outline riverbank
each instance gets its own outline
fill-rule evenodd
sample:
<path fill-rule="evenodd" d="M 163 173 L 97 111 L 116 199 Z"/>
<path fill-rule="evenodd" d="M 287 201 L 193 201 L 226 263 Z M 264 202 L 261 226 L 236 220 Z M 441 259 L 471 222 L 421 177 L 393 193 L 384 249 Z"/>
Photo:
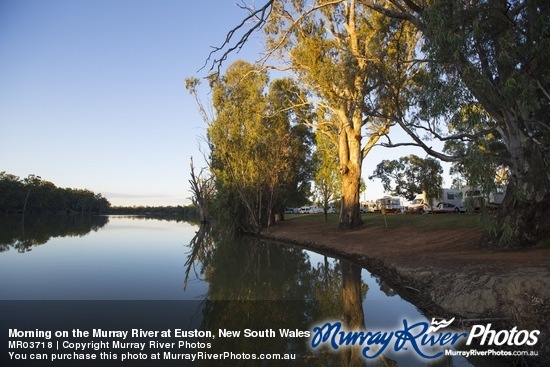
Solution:
<path fill-rule="evenodd" d="M 550 330 L 550 248 L 547 243 L 532 249 L 509 252 L 498 252 L 480 249 L 481 225 L 468 223 L 476 218 L 451 214 L 416 216 L 400 219 L 396 216 L 369 215 L 367 223 L 357 230 L 343 232 L 337 230 L 334 221 L 324 222 L 322 216 L 298 217 L 275 223 L 262 237 L 330 253 L 361 265 L 390 284 L 429 316 L 456 317 L 467 320 L 500 320 L 503 325 L 515 326 L 519 329 L 541 330 L 542 335 L 537 347 L 548 349 Z M 547 359 L 549 351 L 541 351 Z"/>

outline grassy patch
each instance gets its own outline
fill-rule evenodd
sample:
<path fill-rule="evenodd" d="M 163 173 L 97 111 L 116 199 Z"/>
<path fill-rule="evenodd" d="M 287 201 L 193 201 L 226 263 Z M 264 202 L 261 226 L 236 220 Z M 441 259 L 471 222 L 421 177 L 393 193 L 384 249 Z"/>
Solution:
<path fill-rule="evenodd" d="M 380 214 L 364 215 L 363 219 L 366 225 L 379 226 L 386 226 L 386 222 L 388 228 L 394 228 L 411 227 L 420 232 L 427 232 L 445 229 L 458 229 L 471 228 L 482 229 L 483 225 L 479 214 L 435 214 L 413 215 L 387 215 L 384 222 L 384 216 Z"/>
<path fill-rule="evenodd" d="M 386 222 L 388 228 L 398 228 L 411 227 L 420 232 L 427 232 L 445 229 L 456 229 L 471 228 L 482 229 L 483 227 L 480 214 L 445 214 L 401 215 L 390 214 L 385 217 L 381 214 L 374 214 L 370 213 L 361 215 L 365 226 L 374 227 L 386 227 Z M 284 216 L 288 220 L 294 220 L 308 222 L 320 222 L 325 220 L 323 214 L 294 214 Z M 337 225 L 339 218 L 338 214 L 328 214 L 328 222 Z"/>
<path fill-rule="evenodd" d="M 286 214 L 285 217 L 286 220 L 293 220 L 307 222 L 320 222 L 324 221 L 324 214 Z M 339 214 L 333 214 L 328 214 L 327 222 L 337 224 L 339 220 Z"/>

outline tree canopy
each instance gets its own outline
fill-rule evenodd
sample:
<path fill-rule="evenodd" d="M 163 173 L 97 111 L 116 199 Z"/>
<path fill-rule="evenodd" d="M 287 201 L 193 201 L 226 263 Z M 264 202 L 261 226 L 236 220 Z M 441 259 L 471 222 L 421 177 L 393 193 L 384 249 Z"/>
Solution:
<path fill-rule="evenodd" d="M 264 27 L 268 35 L 268 55 L 276 55 L 275 49 L 286 52 L 292 68 L 325 105 L 332 107 L 346 101 L 344 116 L 349 120 L 340 126 L 339 136 L 344 143 L 339 152 L 346 193 L 346 173 L 361 168 L 358 164 L 348 167 L 345 153 L 357 151 L 357 141 L 347 140 L 344 131 L 361 136 L 352 117 L 359 105 L 362 111 L 355 121 L 368 122 L 376 118 L 379 123 L 400 126 L 412 139 L 407 142 L 384 141 L 385 146 L 419 145 L 430 155 L 475 171 L 478 160 L 472 158 L 476 154 L 486 162 L 497 162 L 509 175 L 506 197 L 496 217 L 497 229 L 487 233 L 482 242 L 486 246 L 502 248 L 532 246 L 550 227 L 549 110 L 550 94 L 549 59 L 550 53 L 550 3 L 540 0 L 485 0 L 460 2 L 449 0 L 416 1 L 406 0 L 370 0 L 304 1 L 270 0 L 258 9 L 249 9 L 248 20 L 259 18 L 248 31 Z M 396 47 L 381 46 L 383 53 L 361 54 L 373 39 L 377 45 L 390 45 L 394 39 Z M 236 41 L 231 39 L 235 32 L 230 32 L 221 50 L 231 51 L 232 41 L 240 48 L 250 34 Z M 433 149 L 432 138 L 448 142 L 445 153 Z M 349 85 L 362 93 L 345 95 Z M 359 36 L 363 30 L 371 30 L 367 39 Z M 421 37 L 419 43 L 413 41 L 418 33 Z M 244 22 L 235 28 L 247 27 Z M 377 134 L 388 132 L 384 129 Z"/>
<path fill-rule="evenodd" d="M 311 124 L 323 131 L 332 141 L 335 148 L 334 155 L 338 157 L 342 189 L 339 228 L 344 229 L 361 225 L 359 198 L 362 163 L 382 135 L 387 133 L 393 122 L 388 116 L 396 113 L 396 105 L 401 99 L 392 99 L 399 91 L 407 88 L 415 69 L 414 64 L 403 62 L 409 59 L 418 39 L 415 31 L 406 24 L 399 23 L 370 10 L 357 0 L 340 1 L 312 1 L 307 3 L 284 1 L 273 2 L 270 17 L 266 19 L 267 54 L 277 58 L 283 69 L 289 71 L 308 91 L 320 117 Z"/>
<path fill-rule="evenodd" d="M 442 186 L 442 176 L 443 170 L 439 161 L 433 158 L 429 158 L 423 159 L 415 155 L 408 156 L 399 158 L 399 160 L 384 160 L 378 164 L 375 170 L 369 179 L 377 178 L 382 181 L 384 189 L 395 195 L 404 197 L 410 200 L 414 199 L 416 194 L 424 192 L 426 193 L 427 198 L 435 198 L 439 197 Z"/>
<path fill-rule="evenodd" d="M 498 229 L 485 237 L 484 244 L 496 247 L 521 247 L 533 245 L 542 234 L 550 228 L 550 158 L 548 149 L 550 133 L 549 109 L 550 103 L 550 82 L 548 58 L 550 54 L 549 28 L 550 6 L 548 2 L 533 0 L 490 0 L 461 2 L 442 0 L 419 3 L 403 0 L 372 1 L 364 0 L 366 5 L 390 17 L 408 22 L 421 31 L 425 42 L 423 50 L 426 56 L 426 77 L 421 90 L 427 91 L 422 102 L 428 106 L 422 119 L 410 121 L 398 121 L 413 138 L 418 137 L 419 131 L 444 140 L 468 140 L 479 147 L 485 143 L 484 157 L 494 156 L 510 172 L 506 198 L 497 216 Z M 444 136 L 434 128 L 437 119 L 446 123 L 452 134 Z M 478 164 L 471 159 L 471 152 L 480 152 L 479 148 L 454 159 Z M 493 135 L 494 144 L 486 144 L 488 135 Z M 449 103 L 451 95 L 459 96 L 454 103 Z"/>
<path fill-rule="evenodd" d="M 316 144 L 316 150 L 314 156 L 316 166 L 315 175 L 315 189 L 322 205 L 325 217 L 325 221 L 327 221 L 327 217 L 329 205 L 338 200 L 341 195 L 341 176 L 339 170 L 338 156 L 333 153 L 338 150 L 335 145 L 324 132 L 322 128 L 318 128 L 315 134 Z"/>
<path fill-rule="evenodd" d="M 311 149 L 311 132 L 302 122 L 309 118 L 309 108 L 307 104 L 298 105 L 296 101 L 304 98 L 302 90 L 290 79 L 280 79 L 269 83 L 267 74 L 250 64 L 243 61 L 237 61 L 228 68 L 225 74 L 213 82 L 213 104 L 216 114 L 208 128 L 207 135 L 211 150 L 211 169 L 214 176 L 216 189 L 215 202 L 217 215 L 226 215 L 238 228 L 250 232 L 259 232 L 263 226 L 270 226 L 276 213 L 283 213 L 285 204 L 290 200 L 297 200 L 298 195 L 304 197 L 309 188 Z"/>

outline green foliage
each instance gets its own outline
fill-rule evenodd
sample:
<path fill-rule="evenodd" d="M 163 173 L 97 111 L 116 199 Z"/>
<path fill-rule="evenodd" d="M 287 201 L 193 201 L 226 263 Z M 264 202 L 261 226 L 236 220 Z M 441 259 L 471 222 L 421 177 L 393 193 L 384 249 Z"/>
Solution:
<path fill-rule="evenodd" d="M 450 173 L 459 175 L 464 178 L 467 186 L 474 188 L 479 189 L 484 196 L 497 191 L 505 191 L 508 179 L 508 170 L 500 157 L 505 150 L 501 141 L 491 134 L 481 138 L 477 139 L 476 142 L 450 141 L 445 144 L 445 151 L 464 157 L 460 161 L 453 163 Z"/>
<path fill-rule="evenodd" d="M 544 113 L 548 111 L 548 96 L 544 95 L 549 82 L 548 73 L 549 67 L 547 62 L 550 52 L 548 46 L 550 7 L 547 2 L 518 0 L 504 1 L 480 1 L 468 4 L 454 1 L 438 0 L 425 9 L 422 19 L 426 35 L 426 51 L 438 59 L 453 64 L 470 90 L 483 105 L 486 110 L 495 117 L 491 104 L 497 103 L 520 116 L 527 112 L 532 114 L 535 121 L 544 119 Z M 499 94 L 496 100 L 492 98 L 495 91 Z"/>
<path fill-rule="evenodd" d="M 273 3 L 273 9 L 265 27 L 268 47 L 275 54 L 282 57 L 301 84 L 306 87 L 316 103 L 319 118 L 314 126 L 329 136 L 336 148 L 334 154 L 338 159 L 342 190 L 342 206 L 340 228 L 349 228 L 360 225 L 359 197 L 362 162 L 382 135 L 388 132 L 396 107 L 402 100 L 395 101 L 391 98 L 407 87 L 415 68 L 415 63 L 407 63 L 417 41 L 417 34 L 409 25 L 392 20 L 372 11 L 358 1 L 329 1 L 319 0 L 306 3 L 291 1 L 278 1 Z"/>
<path fill-rule="evenodd" d="M 501 221 L 503 222 L 498 221 L 493 212 L 483 210 L 481 213 L 481 221 L 483 224 L 483 228 L 486 233 L 491 237 L 497 239 L 499 246 L 505 247 L 512 241 L 513 237 L 513 227 L 507 220 Z"/>
<path fill-rule="evenodd" d="M 266 73 L 243 61 L 238 61 L 230 66 L 225 75 L 213 83 L 213 106 L 217 115 L 208 128 L 208 138 L 211 149 L 211 168 L 215 178 L 216 194 L 213 212 L 217 220 L 225 218 L 235 227 L 248 232 L 259 232 L 262 227 L 271 225 L 275 212 L 282 212 L 287 202 L 304 197 L 307 190 L 310 175 L 311 145 L 311 132 L 302 122 L 310 118 L 309 105 L 297 102 L 305 100 L 305 96 L 291 79 L 274 80 L 270 84 Z"/>
<path fill-rule="evenodd" d="M 331 139 L 323 132 L 322 128 L 318 128 L 315 133 L 316 143 L 315 161 L 316 165 L 315 182 L 315 188 L 325 213 L 328 209 L 329 205 L 340 197 L 341 193 L 341 175 L 339 169 L 339 162 L 337 152 L 337 147 Z"/>
<path fill-rule="evenodd" d="M 89 190 L 85 189 L 59 188 L 52 183 L 44 180 L 40 177 L 32 174 L 22 180 L 18 177 L 4 172 L 0 172 L 0 212 L 11 213 L 38 213 L 59 212 L 104 213 L 109 209 L 110 204 L 106 198 Z"/>
<path fill-rule="evenodd" d="M 469 185 L 479 187 L 486 193 L 495 188 L 495 172 L 509 172 L 507 196 L 520 187 L 524 192 L 521 204 L 506 199 L 498 215 L 498 223 L 508 222 L 513 230 L 500 226 L 493 235 L 494 240 L 484 242 L 496 244 L 500 238 L 514 237 L 509 243 L 525 246 L 533 245 L 550 216 L 550 176 L 539 173 L 549 171 L 550 124 L 548 118 L 550 110 L 550 88 L 549 37 L 550 5 L 549 1 L 513 0 L 503 1 L 485 0 L 470 2 L 447 0 L 436 0 L 420 4 L 402 0 L 396 0 L 384 9 L 375 2 L 369 2 L 369 6 L 396 19 L 406 19 L 422 32 L 424 43 L 421 55 L 426 61 L 416 77 L 417 84 L 403 115 L 409 120 L 401 122 L 416 142 L 426 134 L 431 138 L 447 140 L 446 150 L 455 156 L 446 158 L 457 161 L 454 171 L 465 175 Z M 431 154 L 430 144 L 424 144 L 424 148 Z"/>
<path fill-rule="evenodd" d="M 385 190 L 395 195 L 404 197 L 410 200 L 414 199 L 415 195 L 419 193 L 425 192 L 428 199 L 439 197 L 442 184 L 442 174 L 443 170 L 440 164 L 436 159 L 430 158 L 423 159 L 415 155 L 408 156 L 399 158 L 399 160 L 384 160 L 378 164 L 369 179 L 377 178 L 381 180 Z"/>
<path fill-rule="evenodd" d="M 513 225 L 514 242 L 529 246 L 550 219 L 550 176 L 540 173 L 550 171 L 550 126 L 548 118 L 550 110 L 550 2 L 541 0 L 471 1 L 439 0 L 416 2 L 406 0 L 378 1 L 305 1 L 283 0 L 268 2 L 269 15 L 255 13 L 264 21 L 269 54 L 287 57 L 285 62 L 316 99 L 323 113 L 334 113 L 339 119 L 336 137 L 343 181 L 342 204 L 351 219 L 355 218 L 353 206 L 356 201 L 362 160 L 376 141 L 397 123 L 409 134 L 414 142 L 432 156 L 455 162 L 454 172 L 463 174 L 470 185 L 480 186 L 484 191 L 489 190 L 497 170 L 509 172 L 509 193 L 520 188 L 524 191 L 520 204 L 501 210 L 501 220 L 508 219 Z M 434 151 L 431 139 L 446 141 L 446 153 Z M 369 135 L 368 142 L 358 149 L 365 132 Z"/>

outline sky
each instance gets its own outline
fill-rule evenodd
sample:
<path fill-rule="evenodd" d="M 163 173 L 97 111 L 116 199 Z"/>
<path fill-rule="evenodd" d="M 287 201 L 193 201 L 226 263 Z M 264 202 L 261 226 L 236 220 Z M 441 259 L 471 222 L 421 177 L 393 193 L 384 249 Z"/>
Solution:
<path fill-rule="evenodd" d="M 59 187 L 84 188 L 100 193 L 114 205 L 135 206 L 188 205 L 190 194 L 188 181 L 190 176 L 189 162 L 192 156 L 199 168 L 204 165 L 199 147 L 205 134 L 205 127 L 194 99 L 185 89 L 185 79 L 191 77 L 204 78 L 209 72 L 209 66 L 201 70 L 213 46 L 221 46 L 228 31 L 241 22 L 246 15 L 234 0 L 0 0 L 0 170 L 24 178 L 31 174 L 37 175 Z M 361 200 L 375 199 L 384 195 L 381 183 L 367 178 L 382 159 L 393 159 L 412 153 L 424 157 L 425 153 L 419 150 L 376 147 L 365 160 L 362 172 L 368 187 Z M 242 51 L 231 55 L 225 66 L 239 59 L 253 62 L 260 58 L 261 49 L 261 33 L 249 40 Z M 203 91 L 202 100 L 208 102 L 208 91 Z M 450 179 L 446 176 L 445 185 L 450 186 Z"/>

